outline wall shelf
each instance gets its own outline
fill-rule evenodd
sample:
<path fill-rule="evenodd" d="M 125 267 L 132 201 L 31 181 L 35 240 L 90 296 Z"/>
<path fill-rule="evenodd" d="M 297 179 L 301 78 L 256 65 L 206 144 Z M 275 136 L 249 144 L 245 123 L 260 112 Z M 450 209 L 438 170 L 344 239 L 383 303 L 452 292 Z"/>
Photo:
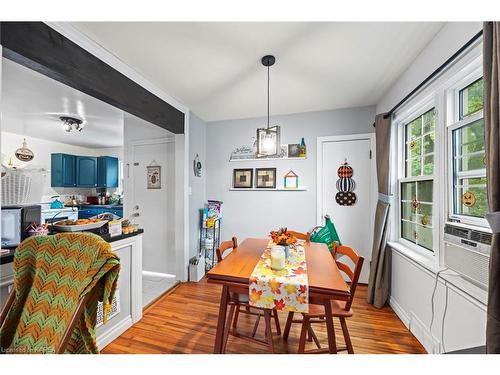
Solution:
<path fill-rule="evenodd" d="M 296 188 L 286 188 L 282 187 L 272 188 L 234 188 L 232 187 L 228 190 L 233 191 L 285 191 L 290 192 L 303 191 L 307 191 L 307 188 L 303 186 Z"/>
<path fill-rule="evenodd" d="M 252 162 L 257 161 L 269 161 L 288 160 L 304 160 L 308 158 L 306 157 L 281 157 L 277 158 L 259 158 L 239 159 L 229 159 L 229 162 L 244 162 L 248 161 Z"/>

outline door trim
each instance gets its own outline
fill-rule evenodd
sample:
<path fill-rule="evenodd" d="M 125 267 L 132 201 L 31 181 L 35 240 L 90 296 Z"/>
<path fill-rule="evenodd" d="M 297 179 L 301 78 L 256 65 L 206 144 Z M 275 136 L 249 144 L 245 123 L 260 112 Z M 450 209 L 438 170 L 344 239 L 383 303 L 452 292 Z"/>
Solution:
<path fill-rule="evenodd" d="M 323 144 L 331 142 L 337 142 L 359 140 L 369 140 L 372 153 L 370 169 L 370 173 L 371 189 L 369 205 L 370 209 L 370 220 L 371 224 L 370 229 L 370 243 L 373 243 L 373 229 L 378 191 L 376 170 L 375 133 L 360 133 L 362 134 L 357 134 L 334 136 L 317 137 L 317 176 L 316 180 L 317 190 L 316 225 L 320 226 L 324 225 L 323 220 L 323 214 L 322 210 L 323 206 L 323 154 Z"/>

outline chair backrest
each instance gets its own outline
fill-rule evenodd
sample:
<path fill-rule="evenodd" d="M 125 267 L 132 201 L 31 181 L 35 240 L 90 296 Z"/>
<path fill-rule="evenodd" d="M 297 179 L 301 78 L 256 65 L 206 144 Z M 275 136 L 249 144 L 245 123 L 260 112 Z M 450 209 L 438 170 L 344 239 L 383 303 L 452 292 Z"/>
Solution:
<path fill-rule="evenodd" d="M 355 250 L 350 247 L 341 245 L 335 247 L 335 251 L 333 253 L 334 258 L 338 268 L 348 276 L 350 280 L 350 297 L 345 306 L 346 311 L 350 309 L 351 307 L 361 271 L 364 260 L 364 258 L 358 255 Z M 354 265 L 354 270 L 346 264 L 336 259 L 336 254 L 341 254 L 346 256 L 352 261 Z"/>
<path fill-rule="evenodd" d="M 229 253 L 236 249 L 238 245 L 237 238 L 233 236 L 231 240 L 223 241 L 219 246 L 216 251 L 217 259 L 218 262 L 220 262 L 226 257 L 228 252 Z"/>
<path fill-rule="evenodd" d="M 298 239 L 307 241 L 308 243 L 310 240 L 310 232 L 303 233 L 291 230 L 287 230 L 287 232 L 293 235 Z"/>

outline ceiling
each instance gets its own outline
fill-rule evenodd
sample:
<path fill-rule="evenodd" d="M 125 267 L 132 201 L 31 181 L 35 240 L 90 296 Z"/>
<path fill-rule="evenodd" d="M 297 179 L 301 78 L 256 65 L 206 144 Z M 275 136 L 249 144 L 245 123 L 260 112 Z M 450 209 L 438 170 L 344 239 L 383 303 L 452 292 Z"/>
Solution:
<path fill-rule="evenodd" d="M 2 131 L 14 133 L 79 146 L 93 148 L 118 147 L 123 146 L 123 111 L 23 66 L 3 58 L 2 63 Z M 59 117 L 64 114 L 75 115 L 84 119 L 86 124 L 82 132 L 64 132 Z"/>
<path fill-rule="evenodd" d="M 156 85 L 186 105 L 204 121 L 211 121 L 262 116 L 266 114 L 266 71 L 259 61 L 263 55 L 274 54 L 278 61 L 271 69 L 271 115 L 374 105 L 405 70 L 445 23 L 419 22 L 392 23 L 356 22 L 239 23 L 111 22 L 72 23 L 78 29 L 118 57 Z"/>

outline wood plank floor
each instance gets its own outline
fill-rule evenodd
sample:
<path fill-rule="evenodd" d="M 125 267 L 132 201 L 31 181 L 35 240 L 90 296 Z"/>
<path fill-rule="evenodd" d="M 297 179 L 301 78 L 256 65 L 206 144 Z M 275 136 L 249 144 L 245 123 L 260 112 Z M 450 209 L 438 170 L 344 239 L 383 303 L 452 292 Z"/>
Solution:
<path fill-rule="evenodd" d="M 161 298 L 146 310 L 142 319 L 117 339 L 101 351 L 105 353 L 212 353 L 216 328 L 221 287 L 207 283 L 203 280 L 199 283 L 182 283 L 171 293 Z M 376 309 L 366 303 L 365 299 L 367 289 L 365 285 L 360 285 L 357 290 L 355 301 L 353 305 L 355 315 L 347 321 L 355 353 L 425 353 L 424 348 L 406 328 L 390 307 Z M 266 347 L 230 336 L 227 347 L 227 353 L 267 353 Z M 276 351 L 280 353 L 297 353 L 300 324 L 293 324 L 287 343 L 279 336 L 275 336 Z M 255 318 L 241 313 L 238 325 L 240 331 L 251 332 Z M 318 323 L 314 328 L 321 342 L 326 344 L 326 327 Z M 343 340 L 338 320 L 335 320 L 338 346 L 343 346 Z M 264 326 L 262 318 L 258 333 L 263 337 Z M 280 319 L 283 329 L 287 314 L 281 314 Z M 308 343 L 312 349 L 314 343 Z"/>

